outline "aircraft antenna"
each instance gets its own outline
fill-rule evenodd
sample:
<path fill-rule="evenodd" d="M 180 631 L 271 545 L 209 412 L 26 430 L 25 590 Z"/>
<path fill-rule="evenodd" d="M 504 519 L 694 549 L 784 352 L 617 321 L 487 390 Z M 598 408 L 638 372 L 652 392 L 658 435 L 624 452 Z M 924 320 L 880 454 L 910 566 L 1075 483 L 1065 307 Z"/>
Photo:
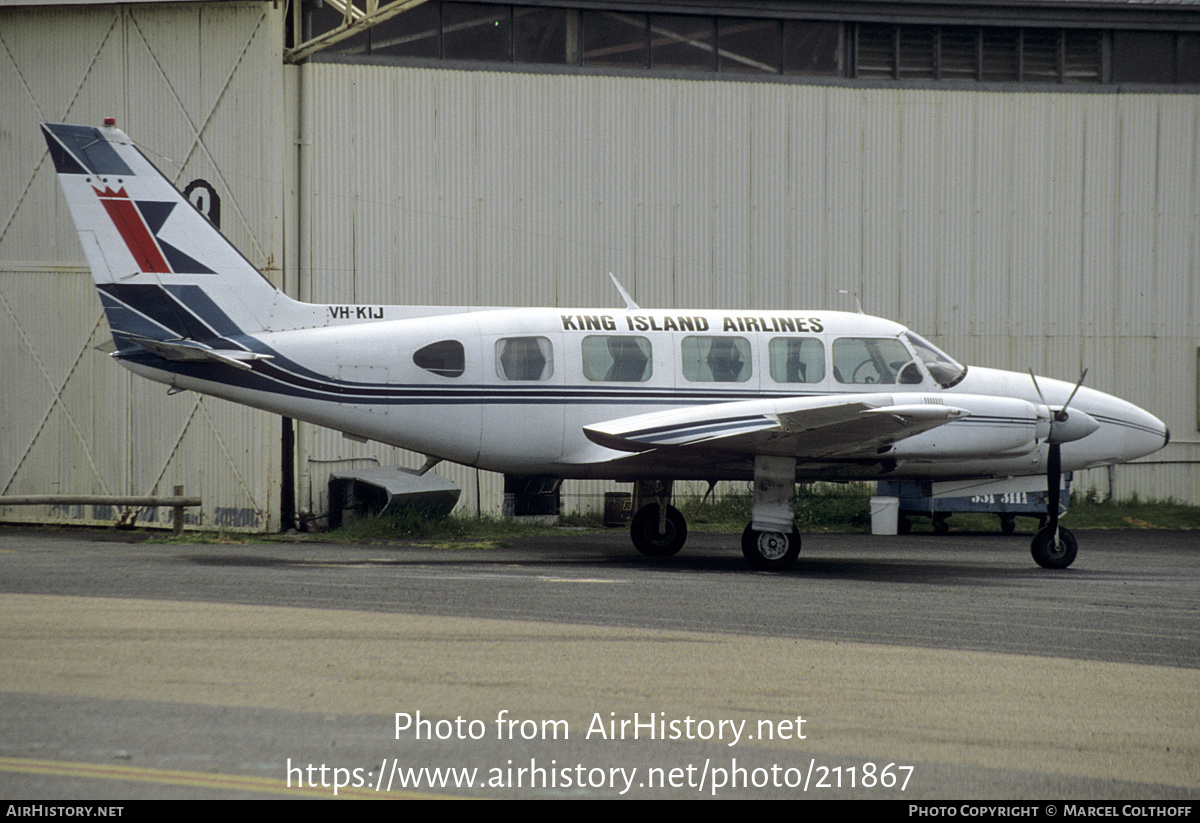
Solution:
<path fill-rule="evenodd" d="M 853 296 L 858 314 L 865 314 L 861 302 L 857 293 L 842 289 L 837 293 Z"/>
<path fill-rule="evenodd" d="M 609 272 L 609 276 L 626 304 L 626 310 L 637 310 L 641 308 L 633 299 L 629 293 L 618 280 L 612 272 Z"/>

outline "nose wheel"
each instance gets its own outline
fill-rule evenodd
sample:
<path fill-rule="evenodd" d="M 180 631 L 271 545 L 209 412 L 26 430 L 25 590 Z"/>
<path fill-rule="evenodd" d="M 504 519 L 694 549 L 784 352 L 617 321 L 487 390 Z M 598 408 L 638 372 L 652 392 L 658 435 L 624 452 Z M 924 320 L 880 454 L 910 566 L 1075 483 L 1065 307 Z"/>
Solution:
<path fill-rule="evenodd" d="M 1076 539 L 1070 531 L 1064 528 L 1055 526 L 1048 526 L 1036 532 L 1031 545 L 1031 554 L 1036 563 L 1043 568 L 1060 569 L 1067 568 L 1074 562 L 1077 552 Z"/>
<path fill-rule="evenodd" d="M 1059 517 L 1061 478 L 1061 452 L 1059 443 L 1050 443 L 1048 451 L 1047 480 L 1047 512 L 1046 525 L 1035 534 L 1031 544 L 1031 554 L 1036 563 L 1043 568 L 1056 569 L 1065 569 L 1074 562 L 1077 552 L 1076 539 L 1070 531 L 1058 525 Z"/>

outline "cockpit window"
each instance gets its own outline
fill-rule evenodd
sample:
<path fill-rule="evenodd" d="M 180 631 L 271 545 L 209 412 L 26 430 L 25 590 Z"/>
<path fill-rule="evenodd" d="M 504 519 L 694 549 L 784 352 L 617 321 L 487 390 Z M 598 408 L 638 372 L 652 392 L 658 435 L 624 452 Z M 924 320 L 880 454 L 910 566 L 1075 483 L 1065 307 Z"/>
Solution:
<path fill-rule="evenodd" d="M 867 384 L 888 385 L 898 383 L 918 383 L 923 379 L 918 370 L 908 370 L 904 367 L 913 359 L 899 338 L 888 338 L 840 338 L 834 341 L 832 349 L 835 380 L 844 384 Z"/>
<path fill-rule="evenodd" d="M 918 357 L 934 379 L 944 388 L 949 388 L 960 382 L 965 376 L 968 368 L 958 363 L 928 341 L 911 331 L 905 331 L 903 335 L 915 351 Z"/>
<path fill-rule="evenodd" d="M 413 362 L 419 367 L 438 375 L 453 378 L 461 376 L 465 368 L 465 351 L 461 342 L 454 340 L 445 340 L 430 344 L 419 349 L 413 354 Z"/>

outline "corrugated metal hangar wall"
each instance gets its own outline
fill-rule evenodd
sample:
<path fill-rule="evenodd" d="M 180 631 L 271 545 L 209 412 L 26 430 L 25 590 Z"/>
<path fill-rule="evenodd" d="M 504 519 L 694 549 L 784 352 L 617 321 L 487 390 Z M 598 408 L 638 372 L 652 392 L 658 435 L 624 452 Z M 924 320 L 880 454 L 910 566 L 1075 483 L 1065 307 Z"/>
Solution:
<path fill-rule="evenodd" d="M 210 181 L 223 198 L 222 228 L 245 255 L 270 274 L 281 264 L 286 135 L 283 119 L 282 20 L 270 3 L 0 8 L 0 99 L 6 101 L 0 123 L 0 176 L 5 194 L 0 200 L 0 330 L 5 386 L 0 405 L 0 494 L 170 494 L 175 484 L 204 499 L 203 513 L 191 509 L 188 518 L 209 527 L 258 530 L 279 528 L 280 422 L 258 412 L 190 394 L 168 395 L 165 387 L 135 377 L 95 348 L 109 342 L 107 326 L 38 125 L 39 121 L 96 123 L 113 115 L 179 187 L 197 178 Z M 4 520 L 112 522 L 116 514 L 107 507 L 8 508 Z M 170 524 L 170 509 L 142 513 L 138 521 Z"/>
<path fill-rule="evenodd" d="M 962 362 L 1077 379 L 1086 366 L 1089 386 L 1118 394 L 1161 415 L 1175 432 L 1171 447 L 1150 460 L 1196 460 L 1197 275 L 1200 270 L 1200 96 L 1183 94 L 1012 93 L 877 89 L 771 83 L 453 71 L 354 65 L 302 65 L 303 145 L 312 145 L 306 230 L 311 231 L 310 296 L 313 300 L 501 305 L 620 306 L 606 273 L 613 270 L 644 307 L 853 308 L 842 289 L 859 294 L 867 311 L 903 322 L 934 339 Z M 1111 483 L 1116 494 L 1198 499 L 1196 465 L 1118 466 Z M 1111 481 L 1106 470 L 1081 479 L 1107 493 Z"/>
<path fill-rule="evenodd" d="M 315 62 L 283 68 L 281 12 L 268 3 L 0 11 L 0 85 L 9 105 L 0 134 L 6 190 L 17 195 L 0 216 L 0 331 L 9 386 L 3 397 L 0 493 L 167 491 L 176 482 L 205 497 L 204 524 L 263 530 L 279 526 L 280 424 L 276 418 L 136 380 L 95 350 L 105 328 L 35 123 L 45 119 L 93 122 L 110 113 L 181 182 L 209 179 L 224 198 L 222 227 L 250 259 L 294 295 L 317 302 L 619 306 L 606 272 L 614 271 L 645 307 L 851 308 L 855 291 L 868 311 L 907 323 L 965 362 L 1074 378 L 1087 366 L 1089 385 L 1124 396 L 1168 421 L 1173 443 L 1145 464 L 1092 473 L 1084 482 L 1115 493 L 1200 501 L 1197 402 L 1200 242 L 1200 95 L 1177 93 L 973 91 L 546 73 L 534 74 Z M 373 463 L 418 465 L 422 459 L 310 426 L 297 427 L 298 510 L 323 512 L 328 471 Z M 499 477 L 441 466 L 464 489 L 463 508 L 495 512 L 501 499 Z M 595 507 L 600 486 L 578 483 L 563 500 Z M 82 513 L 11 510 L 4 518 L 71 519 Z M 63 45 L 47 49 L 43 31 Z"/>

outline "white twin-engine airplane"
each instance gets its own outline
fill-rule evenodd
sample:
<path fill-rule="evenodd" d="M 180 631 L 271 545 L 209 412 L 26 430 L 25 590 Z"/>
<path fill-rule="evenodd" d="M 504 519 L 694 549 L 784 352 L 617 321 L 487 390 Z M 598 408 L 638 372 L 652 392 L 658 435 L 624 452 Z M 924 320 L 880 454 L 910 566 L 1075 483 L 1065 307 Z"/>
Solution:
<path fill-rule="evenodd" d="M 632 481 L 655 491 L 632 519 L 632 542 L 646 556 L 673 556 L 686 540 L 686 523 L 670 501 L 673 480 L 753 480 L 753 517 L 742 538 L 743 553 L 755 569 L 784 570 L 794 562 L 801 547 L 793 512 L 795 482 L 825 480 L 996 478 L 1044 474 L 1048 485 L 1047 525 L 1033 539 L 1032 556 L 1043 567 L 1064 568 L 1076 557 L 1076 540 L 1058 524 L 1060 472 L 1128 462 L 1164 447 L 1170 435 L 1162 421 L 1132 404 L 1095 390 L 1027 374 L 964 366 L 900 324 L 860 314 L 820 311 L 643 310 L 619 287 L 626 310 L 315 305 L 297 302 L 277 290 L 191 205 L 110 120 L 102 127 L 46 124 L 42 127 L 116 344 L 115 359 L 135 373 L 178 389 L 197 391 L 425 454 L 427 468 L 441 459 L 512 474 Z"/>

